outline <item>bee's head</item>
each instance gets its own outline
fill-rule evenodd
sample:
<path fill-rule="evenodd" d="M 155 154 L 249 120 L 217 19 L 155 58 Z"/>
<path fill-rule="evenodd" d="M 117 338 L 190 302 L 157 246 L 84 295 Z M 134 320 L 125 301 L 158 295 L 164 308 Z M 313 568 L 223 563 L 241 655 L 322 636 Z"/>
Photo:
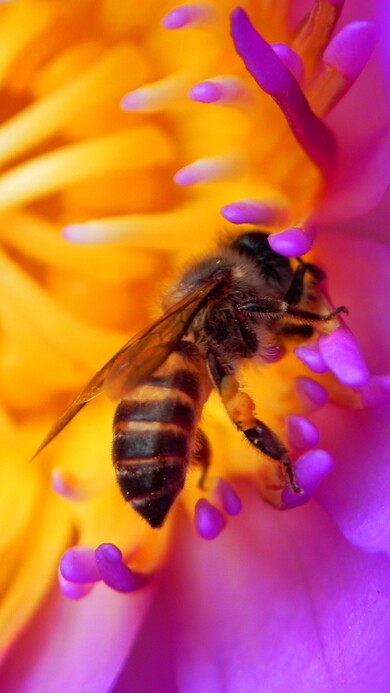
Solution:
<path fill-rule="evenodd" d="M 237 237 L 230 243 L 230 247 L 236 251 L 241 255 L 252 259 L 257 265 L 266 281 L 272 288 L 279 288 L 289 284 L 292 274 L 292 269 L 289 259 L 278 254 L 270 246 L 268 240 L 269 233 L 262 231 L 249 231 Z"/>

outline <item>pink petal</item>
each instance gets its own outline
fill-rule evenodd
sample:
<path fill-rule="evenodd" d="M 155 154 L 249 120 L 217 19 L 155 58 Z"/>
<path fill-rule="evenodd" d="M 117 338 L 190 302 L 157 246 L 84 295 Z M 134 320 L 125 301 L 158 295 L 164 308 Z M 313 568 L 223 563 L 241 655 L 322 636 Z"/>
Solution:
<path fill-rule="evenodd" d="M 244 502 L 242 514 L 212 543 L 198 541 L 185 526 L 176 546 L 176 551 L 156 599 L 156 610 L 152 610 L 134 652 L 139 658 L 129 658 L 125 676 L 121 677 L 113 693 L 140 690 L 144 670 L 147 684 L 141 687 L 143 693 L 180 691 L 184 693 L 227 693 L 290 690 L 294 692 L 387 690 L 390 683 L 390 663 L 387 653 L 387 641 L 390 624 L 390 588 L 387 559 L 382 556 L 368 556 L 348 544 L 326 514 L 313 502 L 299 509 L 281 513 L 265 505 L 252 488 L 244 487 L 239 490 Z"/>
<path fill-rule="evenodd" d="M 126 596 L 117 593 L 102 585 L 97 585 L 88 597 L 76 602 L 68 600 L 57 591 L 52 593 L 24 634 L 19 639 L 4 665 L 1 676 L 1 693 L 40 693 L 52 691 L 67 693 L 90 691 L 94 693 L 108 693 L 136 637 L 146 613 L 153 593 L 150 588 L 146 588 L 133 595 Z"/>

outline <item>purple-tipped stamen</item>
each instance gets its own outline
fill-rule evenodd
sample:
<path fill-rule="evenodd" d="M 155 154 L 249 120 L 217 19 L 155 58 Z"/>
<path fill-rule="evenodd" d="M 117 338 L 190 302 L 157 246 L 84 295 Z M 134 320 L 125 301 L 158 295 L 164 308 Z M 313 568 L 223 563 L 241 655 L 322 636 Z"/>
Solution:
<path fill-rule="evenodd" d="M 325 388 L 321 384 L 314 380 L 305 376 L 298 376 L 296 379 L 296 387 L 297 393 L 301 401 L 309 410 L 313 411 L 326 405 L 329 399 L 329 395 Z"/>
<path fill-rule="evenodd" d="M 289 415 L 286 417 L 287 431 L 287 439 L 290 446 L 300 450 L 308 450 L 318 445 L 320 437 L 318 429 L 310 420 L 303 416 L 297 415 Z"/>
<path fill-rule="evenodd" d="M 188 186 L 201 183 L 208 183 L 223 178 L 233 171 L 233 162 L 227 157 L 211 157 L 197 160 L 181 169 L 174 175 L 174 181 L 177 185 L 184 186 Z"/>
<path fill-rule="evenodd" d="M 241 8 L 236 8 L 231 15 L 231 33 L 236 49 L 247 69 L 262 89 L 274 99 L 284 114 L 292 132 L 307 154 L 326 176 L 333 172 L 337 157 L 337 146 L 333 135 L 323 122 L 313 113 L 297 81 L 276 54 L 272 48 L 256 31 L 252 25 L 245 11 Z"/>
<path fill-rule="evenodd" d="M 315 373 L 320 374 L 324 373 L 328 371 L 328 367 L 323 357 L 318 348 L 318 344 L 312 344 L 310 345 L 300 346 L 295 349 L 294 352 L 298 359 L 300 360 L 309 368 Z"/>
<path fill-rule="evenodd" d="M 342 325 L 330 335 L 321 335 L 318 341 L 318 345 L 320 353 L 325 363 L 338 379 L 342 383 L 349 386 L 360 386 L 366 384 L 369 380 L 370 374 L 358 344 L 351 332 L 343 325 Z"/>
<path fill-rule="evenodd" d="M 235 516 L 241 512 L 242 508 L 242 502 L 235 490 L 230 483 L 223 479 L 219 479 L 214 492 L 217 502 L 221 504 L 224 510 L 228 515 Z"/>
<path fill-rule="evenodd" d="M 294 493 L 290 488 L 285 488 L 282 493 L 282 508 L 287 509 L 292 508 L 306 503 L 312 496 L 314 492 L 322 480 L 331 470 L 333 466 L 333 460 L 330 454 L 323 450 L 317 449 L 305 453 L 298 458 L 295 463 L 295 471 L 297 482 L 303 490 L 303 494 L 299 495 Z"/>
<path fill-rule="evenodd" d="M 367 383 L 359 388 L 358 390 L 361 396 L 362 402 L 365 407 L 372 408 L 386 406 L 390 404 L 390 375 L 382 375 L 372 376 Z"/>
<path fill-rule="evenodd" d="M 281 255 L 288 257 L 297 257 L 306 254 L 311 248 L 313 244 L 315 235 L 314 230 L 312 227 L 305 229 L 297 227 L 291 227 L 281 232 L 275 233 L 269 236 L 268 241 L 270 246 L 273 250 Z"/>
<path fill-rule="evenodd" d="M 112 544 L 102 544 L 95 550 L 95 559 L 97 568 L 101 579 L 110 587 L 117 591 L 127 593 L 132 592 L 140 588 L 144 583 L 144 578 L 140 575 L 135 573 L 123 562 L 121 550 Z"/>
<path fill-rule="evenodd" d="M 221 209 L 221 215 L 228 221 L 234 224 L 242 224 L 247 223 L 257 225 L 271 225 L 282 222 L 286 216 L 286 210 L 280 205 L 249 199 L 246 199 L 228 204 Z"/>
<path fill-rule="evenodd" d="M 61 558 L 59 571 L 62 577 L 66 580 L 73 583 L 93 583 L 101 580 L 101 578 L 95 562 L 95 552 L 93 548 L 86 546 L 76 546 L 67 550 Z"/>
<path fill-rule="evenodd" d="M 221 512 L 205 499 L 199 499 L 195 507 L 194 522 L 196 530 L 200 537 L 206 540 L 213 540 L 219 535 L 226 525 L 226 522 Z"/>
<path fill-rule="evenodd" d="M 348 88 L 353 83 L 362 71 L 371 55 L 376 43 L 378 32 L 376 23 L 371 21 L 356 21 L 348 24 L 333 38 L 325 50 L 323 56 L 323 61 L 329 66 L 337 70 L 348 82 Z"/>
<path fill-rule="evenodd" d="M 249 94 L 248 90 L 242 82 L 235 77 L 224 76 L 204 81 L 192 87 L 189 93 L 190 99 L 196 102 L 207 104 L 215 103 L 221 105 L 238 105 L 248 101 Z"/>
<path fill-rule="evenodd" d="M 65 597 L 75 600 L 79 600 L 89 594 L 92 589 L 94 585 L 93 583 L 78 583 L 69 581 L 64 578 L 59 569 L 58 576 L 58 580 L 61 591 Z"/>
<path fill-rule="evenodd" d="M 201 3 L 190 3 L 179 6 L 170 11 L 161 21 L 162 26 L 166 29 L 171 30 L 201 26 L 201 25 L 206 24 L 213 18 L 215 11 L 213 7 L 209 4 L 199 2 Z"/>
<path fill-rule="evenodd" d="M 283 43 L 278 43 L 270 45 L 277 56 L 295 78 L 299 84 L 303 83 L 305 75 L 305 67 L 302 59 L 291 47 Z"/>

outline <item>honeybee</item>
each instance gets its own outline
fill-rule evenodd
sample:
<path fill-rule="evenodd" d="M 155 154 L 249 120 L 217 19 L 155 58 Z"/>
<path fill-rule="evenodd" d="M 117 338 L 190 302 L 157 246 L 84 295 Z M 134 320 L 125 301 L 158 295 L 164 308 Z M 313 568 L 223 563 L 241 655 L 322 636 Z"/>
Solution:
<path fill-rule="evenodd" d="M 49 432 L 38 449 L 36 455 L 62 430 L 85 405 L 103 391 L 119 403 L 114 417 L 112 457 L 118 483 L 125 500 L 154 528 L 162 526 L 171 507 L 184 485 L 189 464 L 196 461 L 203 469 L 199 484 L 204 484 L 210 460 L 210 446 L 199 424 L 202 409 L 212 389 L 216 389 L 231 420 L 251 445 L 280 465 L 287 484 L 297 494 L 302 492 L 296 480 L 293 463 L 284 444 L 268 426 L 256 417 L 253 400 L 240 387 L 236 374 L 241 361 L 256 357 L 265 362 L 280 359 L 287 341 L 293 339 L 307 340 L 313 335 L 313 326 L 328 328 L 337 314 L 348 311 L 342 306 L 330 311 L 319 285 L 325 276 L 319 268 L 298 258 L 291 260 L 278 254 L 271 249 L 265 232 L 254 230 L 222 243 L 218 251 L 189 268 L 167 296 L 163 316 L 128 342 L 94 376 Z"/>

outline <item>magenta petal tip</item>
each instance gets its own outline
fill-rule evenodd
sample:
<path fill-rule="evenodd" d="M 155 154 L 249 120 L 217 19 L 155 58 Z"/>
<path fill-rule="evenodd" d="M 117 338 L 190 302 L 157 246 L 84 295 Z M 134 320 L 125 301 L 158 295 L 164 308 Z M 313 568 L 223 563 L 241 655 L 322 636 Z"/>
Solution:
<path fill-rule="evenodd" d="M 231 484 L 224 479 L 219 479 L 218 483 L 215 490 L 215 496 L 218 501 L 222 506 L 224 510 L 228 515 L 235 516 L 241 512 L 242 508 L 242 504 L 241 500 L 235 490 L 231 485 Z"/>
<path fill-rule="evenodd" d="M 318 444 L 320 436 L 317 428 L 310 420 L 303 416 L 297 415 L 289 415 L 286 417 L 287 429 L 287 438 L 289 445 L 299 450 L 307 450 L 314 447 Z"/>
<path fill-rule="evenodd" d="M 166 29 L 173 30 L 198 26 L 208 21 L 213 13 L 213 7 L 207 3 L 198 2 L 200 3 L 190 3 L 179 6 L 170 11 L 161 21 L 162 26 Z"/>
<path fill-rule="evenodd" d="M 351 332 L 345 326 L 341 326 L 329 335 L 321 335 L 318 341 L 318 345 L 321 356 L 328 367 L 342 384 L 350 386 L 360 386 L 366 384 L 369 380 L 370 374 L 358 344 Z"/>
<path fill-rule="evenodd" d="M 297 393 L 302 402 L 312 410 L 321 408 L 328 403 L 329 395 L 325 388 L 321 384 L 314 380 L 305 376 L 298 376 L 296 379 L 296 387 Z"/>
<path fill-rule="evenodd" d="M 226 524 L 225 520 L 221 512 L 208 501 L 202 498 L 197 503 L 195 507 L 195 514 L 194 521 L 196 530 L 200 537 L 206 540 L 212 540 L 219 536 L 219 535 L 224 528 Z"/>
<path fill-rule="evenodd" d="M 371 55 L 376 43 L 378 32 L 378 28 L 375 22 L 369 21 L 355 21 L 346 25 L 331 41 L 325 50 L 323 55 L 323 59 L 326 64 L 334 68 L 345 78 L 352 82 L 356 79 L 363 69 Z"/>
<path fill-rule="evenodd" d="M 301 346 L 295 348 L 294 352 L 297 357 L 309 368 L 315 373 L 320 374 L 327 372 L 329 370 L 327 365 L 323 357 L 318 348 L 317 344 L 313 344 L 309 345 Z"/>
<path fill-rule="evenodd" d="M 132 592 L 139 588 L 142 584 L 140 576 L 131 571 L 128 567 L 122 560 L 122 554 L 118 548 L 112 544 L 102 544 L 95 550 L 95 558 L 97 569 L 102 580 L 110 587 L 117 591 L 127 593 Z"/>
<path fill-rule="evenodd" d="M 333 460 L 330 454 L 323 450 L 317 449 L 305 453 L 298 458 L 295 463 L 295 470 L 297 481 L 303 490 L 303 494 L 297 495 L 289 488 L 284 489 L 282 496 L 282 507 L 286 509 L 296 507 L 305 503 L 311 498 L 314 492 L 325 476 L 330 472 L 333 467 Z"/>
<path fill-rule="evenodd" d="M 292 227 L 280 232 L 271 234 L 268 239 L 270 247 L 279 254 L 288 257 L 297 257 L 306 254 L 311 249 L 314 239 L 314 230 L 306 230 L 296 227 Z"/>
<path fill-rule="evenodd" d="M 67 550 L 62 557 L 60 563 L 60 573 L 65 580 L 75 583 L 89 583 L 101 580 L 95 562 L 95 551 L 90 547 L 76 546 Z"/>

